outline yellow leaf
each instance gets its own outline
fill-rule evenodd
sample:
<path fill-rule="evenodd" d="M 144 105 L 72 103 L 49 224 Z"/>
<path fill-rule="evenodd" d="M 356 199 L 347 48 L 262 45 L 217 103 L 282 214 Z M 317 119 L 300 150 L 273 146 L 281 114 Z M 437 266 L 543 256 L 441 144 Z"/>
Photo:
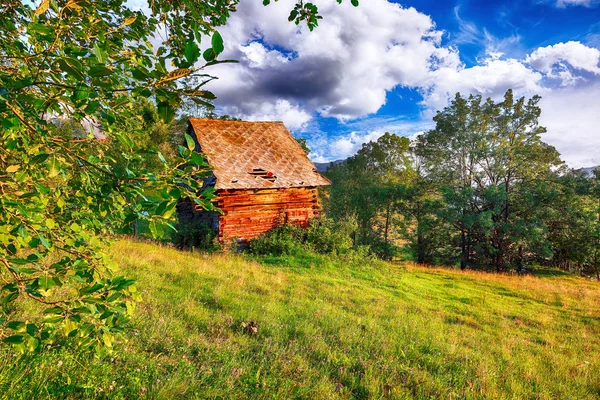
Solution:
<path fill-rule="evenodd" d="M 41 4 L 36 9 L 34 14 L 37 16 L 42 14 L 46 12 L 48 10 L 50 2 L 50 0 L 43 0 Z"/>
<path fill-rule="evenodd" d="M 112 347 L 113 341 L 113 337 L 110 333 L 106 332 L 102 334 L 102 337 L 103 341 L 107 347 Z"/>
<path fill-rule="evenodd" d="M 18 165 L 10 165 L 6 170 L 7 173 L 13 173 L 19 170 L 20 168 L 20 166 Z"/>
<path fill-rule="evenodd" d="M 123 26 L 127 26 L 135 22 L 136 18 L 135 16 L 131 17 L 126 18 L 122 25 Z"/>
<path fill-rule="evenodd" d="M 157 86 L 165 83 L 171 81 L 176 80 L 189 75 L 193 73 L 194 71 L 190 69 L 186 68 L 181 68 L 172 71 L 168 73 L 169 74 L 162 78 L 156 83 Z"/>
<path fill-rule="evenodd" d="M 66 8 L 71 8 L 77 10 L 82 9 L 82 7 L 81 6 L 77 4 L 77 0 L 69 0 L 67 4 L 63 7 Z"/>

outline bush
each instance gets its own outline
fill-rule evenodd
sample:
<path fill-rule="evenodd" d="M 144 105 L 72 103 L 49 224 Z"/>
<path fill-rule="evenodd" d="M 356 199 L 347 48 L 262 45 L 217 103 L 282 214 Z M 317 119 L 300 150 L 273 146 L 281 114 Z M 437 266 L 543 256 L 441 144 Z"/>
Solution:
<path fill-rule="evenodd" d="M 188 248 L 193 248 L 209 250 L 219 250 L 220 248 L 217 238 L 216 232 L 207 224 L 201 221 L 187 221 L 177 223 L 177 230 L 174 234 L 173 238 L 173 242 L 177 248 L 182 249 Z"/>
<path fill-rule="evenodd" d="M 325 218 L 316 218 L 311 221 L 308 229 L 304 229 L 300 227 L 291 225 L 285 225 L 275 228 L 250 242 L 250 252 L 259 255 L 269 255 L 276 256 L 297 254 L 301 252 L 312 251 L 322 254 L 342 254 L 351 250 L 353 245 L 352 234 L 357 229 L 357 224 L 355 220 L 343 220 L 338 222 Z"/>
<path fill-rule="evenodd" d="M 339 221 L 335 221 L 331 219 L 323 218 L 316 218 L 311 221 L 307 234 L 306 242 L 316 253 L 326 254 L 330 253 L 341 254 L 350 250 L 353 245 L 353 241 L 352 236 L 358 227 L 358 225 L 355 219 L 347 219 Z"/>
<path fill-rule="evenodd" d="M 306 231 L 300 227 L 291 225 L 283 225 L 273 229 L 258 237 L 250 241 L 249 251 L 253 254 L 262 255 L 271 255 L 275 256 L 290 255 L 302 250 L 306 237 Z"/>

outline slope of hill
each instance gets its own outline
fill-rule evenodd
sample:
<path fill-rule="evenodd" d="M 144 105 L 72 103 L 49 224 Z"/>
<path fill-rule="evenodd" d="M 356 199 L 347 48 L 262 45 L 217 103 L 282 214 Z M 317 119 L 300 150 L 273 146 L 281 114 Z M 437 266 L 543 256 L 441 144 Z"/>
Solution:
<path fill-rule="evenodd" d="M 70 350 L 51 351 L 38 358 L 19 359 L 5 350 L 0 355 L 0 389 L 7 398 L 308 398 L 527 398 L 546 399 L 569 398 L 597 398 L 600 394 L 600 286 L 598 282 L 557 274 L 524 277 L 412 267 L 312 256 L 251 260 L 242 256 L 189 254 L 148 244 L 121 241 L 114 244 L 111 252 L 127 273 L 138 278 L 138 288 L 144 300 L 139 304 L 128 341 L 119 343 L 114 356 L 101 360 L 75 354 Z"/>
<path fill-rule="evenodd" d="M 600 168 L 600 166 L 598 166 L 594 167 L 582 168 L 576 171 L 581 171 L 587 175 L 588 176 L 593 176 L 594 170 L 598 168 Z"/>

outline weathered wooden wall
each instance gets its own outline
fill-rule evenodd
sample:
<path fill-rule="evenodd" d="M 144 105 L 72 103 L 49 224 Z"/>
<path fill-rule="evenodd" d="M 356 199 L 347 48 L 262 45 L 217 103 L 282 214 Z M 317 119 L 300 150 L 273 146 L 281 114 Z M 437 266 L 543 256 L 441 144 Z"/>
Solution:
<path fill-rule="evenodd" d="M 319 211 L 319 206 L 317 189 L 313 187 L 305 187 L 301 188 L 261 189 L 226 189 L 217 191 L 216 205 L 224 212 L 219 217 L 219 241 L 226 242 L 235 238 L 245 240 L 252 239 L 277 226 L 288 223 L 307 227 L 310 219 L 316 216 Z"/>

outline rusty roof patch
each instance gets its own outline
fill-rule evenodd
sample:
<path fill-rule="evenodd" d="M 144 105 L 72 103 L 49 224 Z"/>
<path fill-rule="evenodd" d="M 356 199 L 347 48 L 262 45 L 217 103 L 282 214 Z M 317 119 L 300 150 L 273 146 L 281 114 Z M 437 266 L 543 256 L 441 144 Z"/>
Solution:
<path fill-rule="evenodd" d="M 282 122 L 255 122 L 202 119 L 190 119 L 192 132 L 211 166 L 217 179 L 215 189 L 246 189 L 300 187 L 309 187 L 330 185 L 330 181 L 318 173 L 304 151 L 292 136 Z M 278 177 L 272 181 L 259 178 L 251 172 L 256 169 L 267 171 Z"/>

